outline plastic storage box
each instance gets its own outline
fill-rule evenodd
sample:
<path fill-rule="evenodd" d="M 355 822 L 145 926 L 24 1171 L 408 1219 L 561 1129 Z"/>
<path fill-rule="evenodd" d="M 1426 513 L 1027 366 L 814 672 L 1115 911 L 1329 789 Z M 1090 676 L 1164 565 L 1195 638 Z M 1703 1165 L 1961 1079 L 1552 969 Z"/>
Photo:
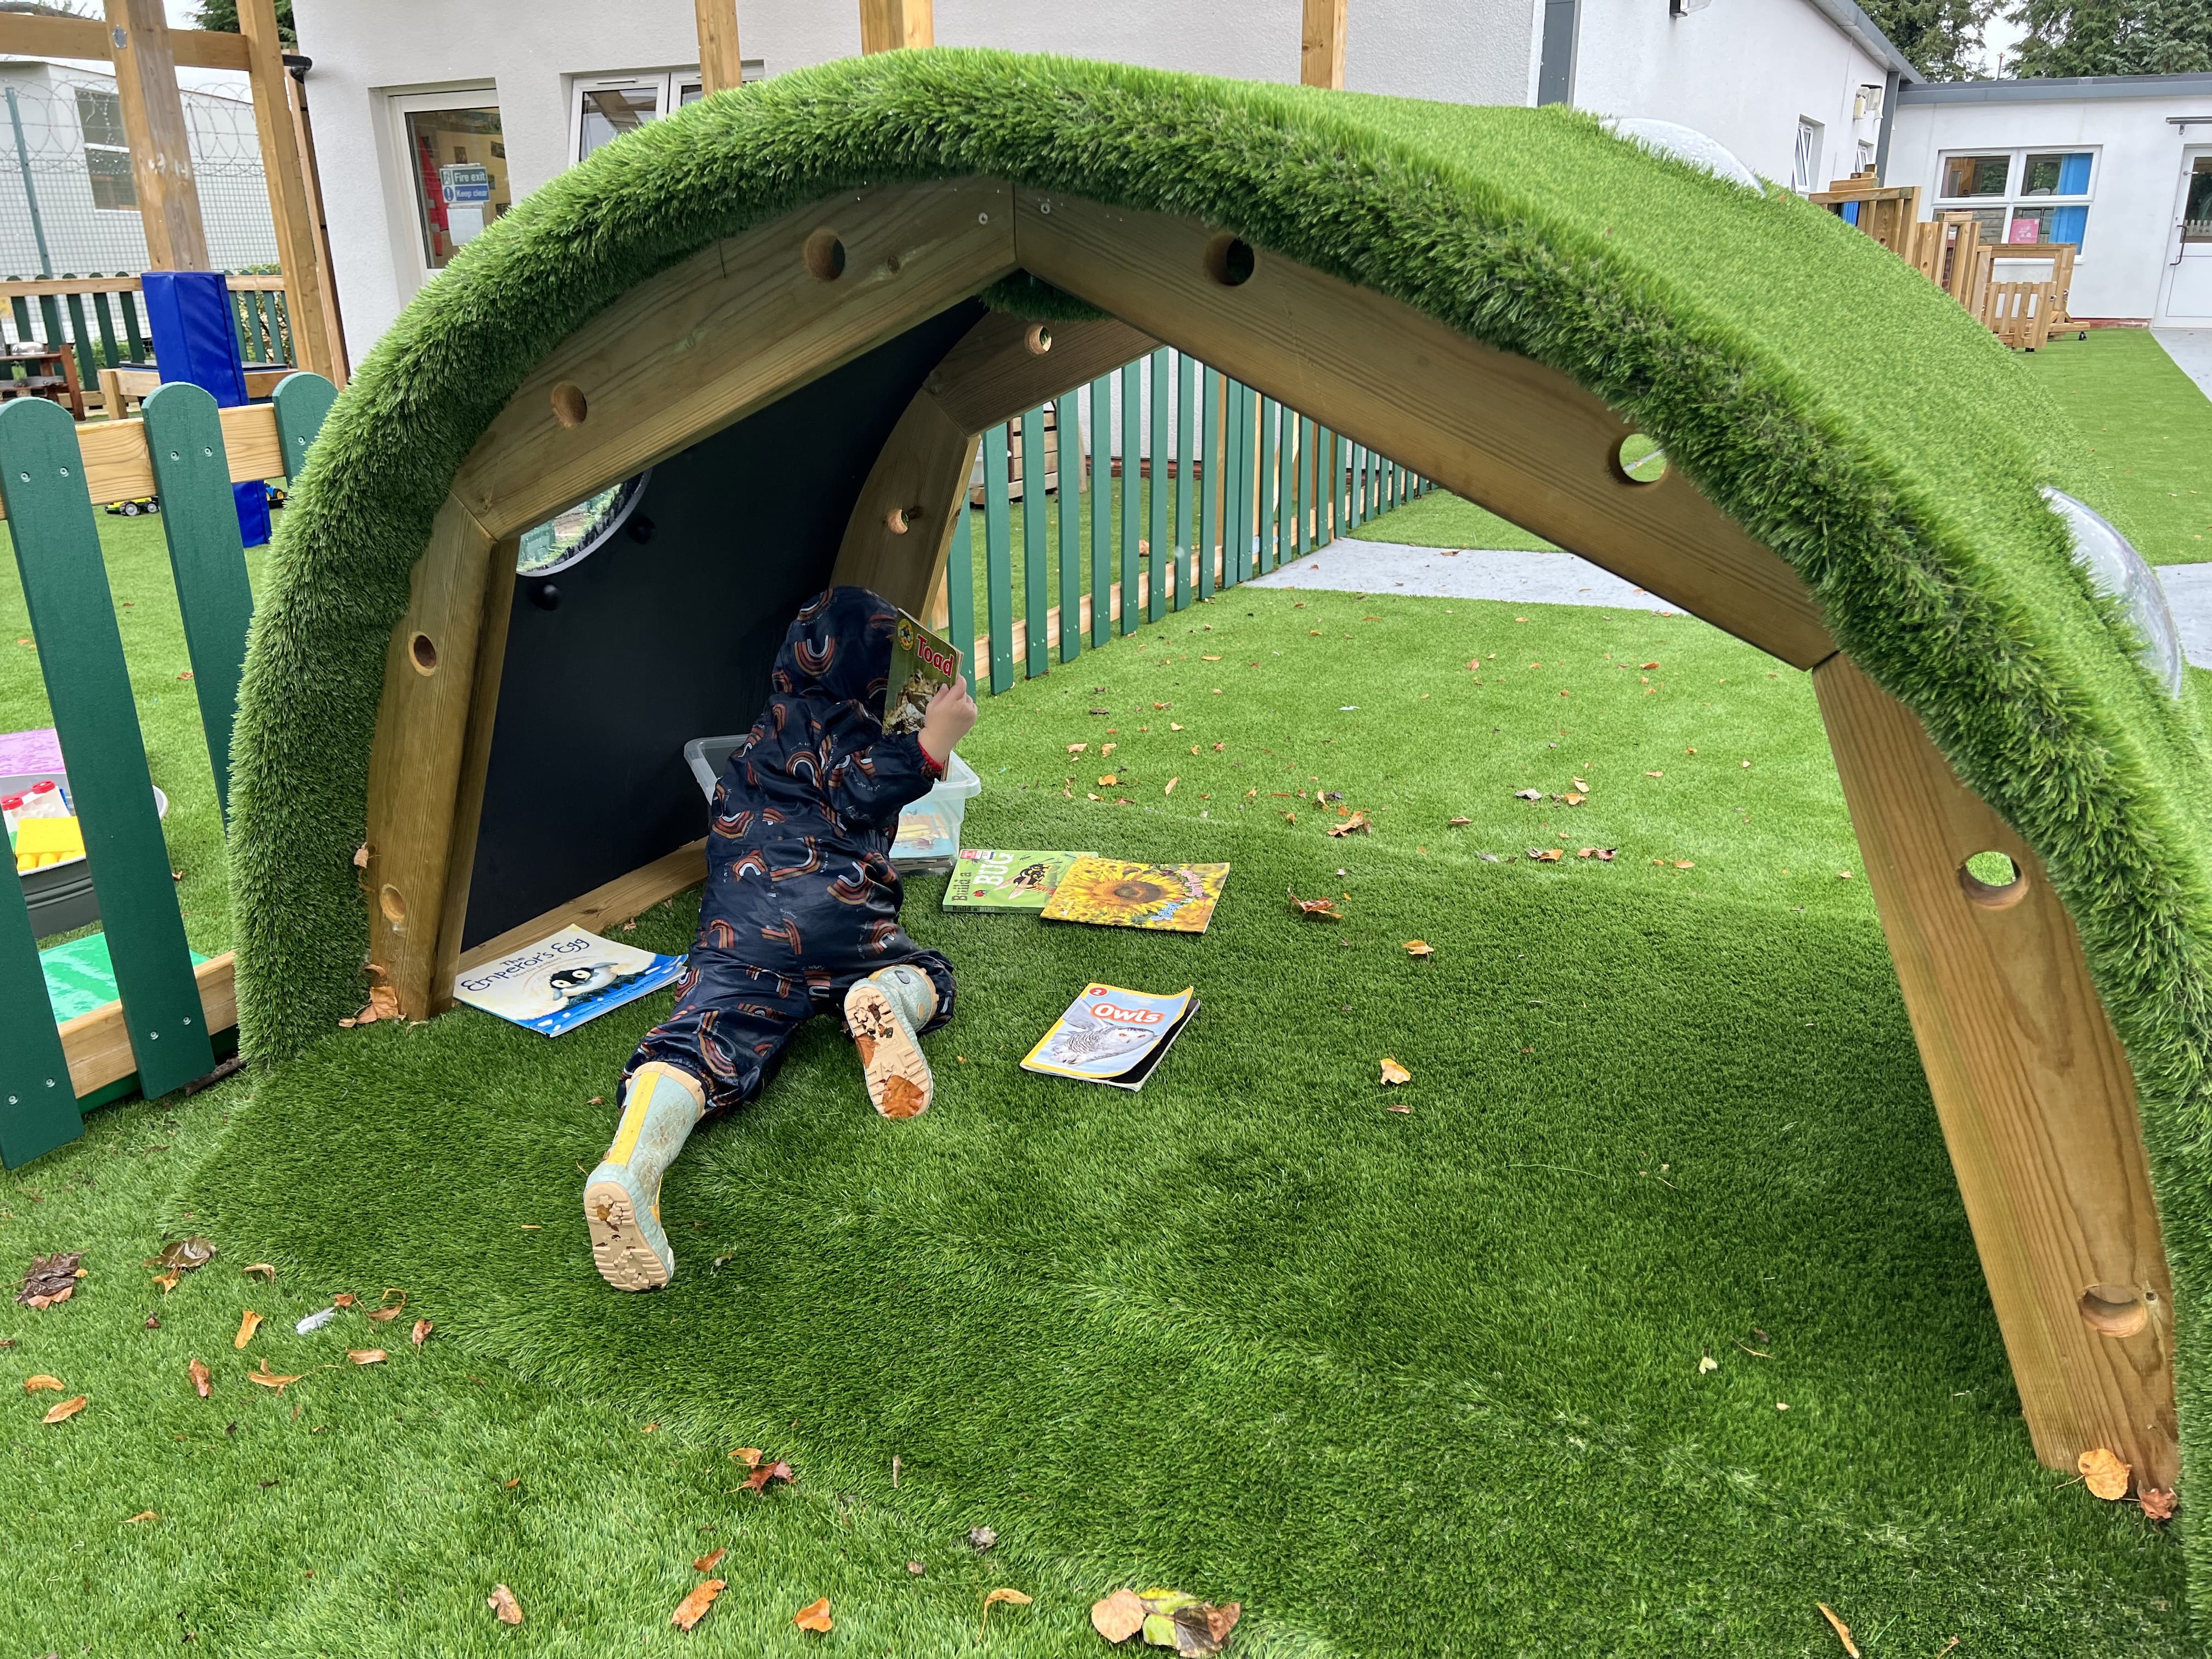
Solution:
<path fill-rule="evenodd" d="M 891 854 L 892 862 L 901 872 L 950 871 L 957 859 L 967 802 L 981 792 L 980 778 L 956 751 L 950 757 L 946 777 L 933 786 L 929 794 L 902 811 Z M 731 753 L 745 740 L 744 734 L 692 739 L 684 746 L 683 756 L 709 803 Z"/>

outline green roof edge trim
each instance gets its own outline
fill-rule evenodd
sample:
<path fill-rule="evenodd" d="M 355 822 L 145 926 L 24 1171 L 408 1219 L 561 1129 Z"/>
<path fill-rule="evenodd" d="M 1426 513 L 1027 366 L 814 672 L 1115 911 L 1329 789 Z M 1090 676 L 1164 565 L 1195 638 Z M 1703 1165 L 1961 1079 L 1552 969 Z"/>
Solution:
<path fill-rule="evenodd" d="M 536 192 L 465 247 L 372 350 L 322 429 L 279 532 L 251 644 L 234 748 L 232 860 L 243 1040 L 258 1060 L 296 1054 L 363 1003 L 367 913 L 352 857 L 365 835 L 368 761 L 389 635 L 407 604 L 410 571 L 461 459 L 517 386 L 556 343 L 618 295 L 716 238 L 861 184 L 981 174 L 1120 205 L 1204 217 L 1272 252 L 1399 298 L 1462 332 L 1559 368 L 1659 439 L 1709 497 L 1801 572 L 1842 647 L 1920 717 L 1958 770 L 2037 850 L 2081 931 L 2094 975 L 2131 1060 L 2174 1279 L 2185 1481 L 2196 1491 L 2212 1370 L 2195 1301 L 2212 1286 L 2212 986 L 2202 940 L 2212 912 L 2212 785 L 2195 691 L 2171 702 L 2132 658 L 2126 629 L 2075 568 L 2039 486 L 2062 487 L 2118 522 L 2099 465 L 2008 352 L 1927 281 L 1834 217 L 1775 188 L 1759 195 L 1615 138 L 1573 112 L 1434 105 L 988 52 L 934 50 L 842 61 L 715 96 L 625 137 Z M 2212 1559 L 2211 1528 L 2185 1539 L 2196 1583 Z"/>

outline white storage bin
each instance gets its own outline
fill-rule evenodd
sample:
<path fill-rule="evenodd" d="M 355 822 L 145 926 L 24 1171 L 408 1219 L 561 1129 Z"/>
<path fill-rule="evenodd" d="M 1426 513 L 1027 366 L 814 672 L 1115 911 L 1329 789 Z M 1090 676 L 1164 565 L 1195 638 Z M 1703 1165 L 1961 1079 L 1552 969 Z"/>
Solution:
<path fill-rule="evenodd" d="M 946 776 L 933 786 L 929 794 L 903 810 L 890 857 L 895 866 L 902 871 L 950 871 L 957 859 L 967 802 L 981 792 L 980 778 L 956 750 L 950 757 Z M 684 757 L 709 803 L 731 753 L 744 740 L 744 734 L 692 739 L 684 746 Z"/>

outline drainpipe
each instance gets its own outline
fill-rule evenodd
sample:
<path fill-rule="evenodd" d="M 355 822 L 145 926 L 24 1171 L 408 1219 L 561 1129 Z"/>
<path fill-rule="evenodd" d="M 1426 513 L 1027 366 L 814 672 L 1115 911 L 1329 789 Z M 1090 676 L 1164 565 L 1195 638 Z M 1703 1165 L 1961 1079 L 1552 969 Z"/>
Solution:
<path fill-rule="evenodd" d="M 1536 101 L 1539 106 L 1571 102 L 1573 97 L 1579 17 L 1579 0 L 1541 0 L 1541 45 Z"/>
<path fill-rule="evenodd" d="M 6 99 L 24 192 L 38 252 L 40 277 L 50 280 L 52 276 L 50 254 L 38 205 L 15 88 L 6 88 Z M 40 310 L 46 331 L 46 344 L 49 349 L 62 349 L 65 343 L 58 301 L 52 295 L 41 296 Z"/>
<path fill-rule="evenodd" d="M 1879 125 L 1875 170 L 1877 180 L 1886 184 L 1888 161 L 1900 84 L 1900 75 L 1894 68 L 1887 72 L 1884 86 L 1882 108 Z"/>

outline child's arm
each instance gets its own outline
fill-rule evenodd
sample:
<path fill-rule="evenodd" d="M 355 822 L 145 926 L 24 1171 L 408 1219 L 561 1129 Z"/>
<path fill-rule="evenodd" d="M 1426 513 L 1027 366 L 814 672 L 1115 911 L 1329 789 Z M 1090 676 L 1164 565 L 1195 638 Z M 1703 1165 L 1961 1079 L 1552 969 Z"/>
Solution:
<path fill-rule="evenodd" d="M 945 774 L 954 744 L 973 727 L 977 710 L 963 679 L 937 690 L 919 733 L 886 735 L 866 750 L 854 751 L 830 773 L 828 784 L 835 811 L 846 822 L 879 825 L 892 820 L 900 810 L 927 794 L 933 783 Z"/>

